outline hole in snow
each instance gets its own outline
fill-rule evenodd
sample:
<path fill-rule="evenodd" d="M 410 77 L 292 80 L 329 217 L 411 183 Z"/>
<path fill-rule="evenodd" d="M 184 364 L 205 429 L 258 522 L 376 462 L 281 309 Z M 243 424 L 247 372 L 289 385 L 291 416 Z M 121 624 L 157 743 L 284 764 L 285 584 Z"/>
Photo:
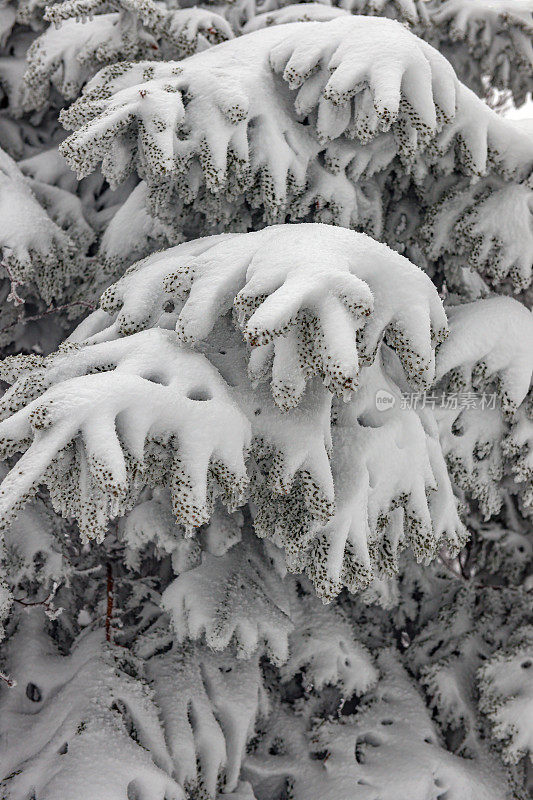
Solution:
<path fill-rule="evenodd" d="M 533 664 L 533 662 L 529 659 L 521 663 L 522 670 L 523 669 L 530 669 Z"/>
<path fill-rule="evenodd" d="M 163 303 L 163 311 L 166 313 L 172 313 L 175 309 L 175 305 L 173 301 L 169 300 L 168 300 Z"/>
<path fill-rule="evenodd" d="M 137 743 L 139 743 L 138 733 L 133 719 L 125 703 L 120 700 L 116 700 L 111 706 L 111 710 L 118 712 L 122 716 L 122 721 L 127 732 L 131 739 Z"/>
<path fill-rule="evenodd" d="M 42 699 L 42 695 L 40 690 L 35 684 L 30 682 L 26 687 L 26 694 L 27 698 L 33 702 L 40 702 Z"/>
<path fill-rule="evenodd" d="M 452 424 L 451 430 L 454 435 L 458 437 L 463 435 L 464 433 L 464 428 L 463 428 L 461 423 L 457 420 Z"/>
<path fill-rule="evenodd" d="M 135 781 L 133 781 L 128 784 L 127 789 L 127 800 L 140 800 L 140 794 L 137 786 Z"/>
<path fill-rule="evenodd" d="M 343 716 L 350 716 L 356 713 L 357 710 L 360 705 L 360 700 L 354 693 L 349 699 L 345 700 L 340 710 L 340 714 Z"/>
<path fill-rule="evenodd" d="M 43 569 L 46 559 L 45 553 L 40 550 L 34 554 L 33 559 L 34 567 L 37 572 L 41 571 Z"/>
<path fill-rule="evenodd" d="M 67 753 L 68 751 L 68 743 L 66 742 L 59 748 L 58 753 L 58 755 L 63 755 Z"/>
<path fill-rule="evenodd" d="M 309 757 L 313 760 L 323 761 L 327 758 L 328 754 L 328 750 L 324 750 L 322 751 L 311 752 Z"/>
<path fill-rule="evenodd" d="M 367 733 L 357 739 L 355 746 L 355 753 L 354 753 L 357 763 L 362 764 L 366 763 L 366 751 L 369 746 L 375 748 L 380 747 L 381 741 L 373 733 Z"/>
<path fill-rule="evenodd" d="M 154 374 L 149 374 L 151 375 L 144 376 L 144 379 L 151 382 L 161 385 L 167 385 L 167 381 L 162 377 L 160 375 Z"/>
<path fill-rule="evenodd" d="M 375 421 L 370 414 L 366 413 L 367 414 L 361 414 L 357 419 L 357 421 L 362 427 L 377 428 L 381 427 L 378 422 Z"/>
<path fill-rule="evenodd" d="M 198 387 L 193 389 L 188 392 L 187 397 L 192 400 L 201 402 L 208 401 L 212 399 L 211 393 L 207 390 Z"/>
<path fill-rule="evenodd" d="M 389 726 L 394 724 L 394 721 L 390 719 L 386 719 L 381 721 L 381 725 L 385 726 Z"/>
<path fill-rule="evenodd" d="M 285 749 L 283 741 L 280 737 L 276 737 L 273 741 L 269 748 L 268 753 L 273 756 L 280 755 L 284 755 Z"/>

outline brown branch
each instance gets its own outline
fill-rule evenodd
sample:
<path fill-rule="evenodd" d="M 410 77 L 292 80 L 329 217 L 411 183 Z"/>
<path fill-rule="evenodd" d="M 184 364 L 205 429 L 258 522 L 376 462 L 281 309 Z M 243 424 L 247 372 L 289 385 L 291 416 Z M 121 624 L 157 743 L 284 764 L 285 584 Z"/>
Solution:
<path fill-rule="evenodd" d="M 93 304 L 80 300 L 59 306 L 49 308 L 45 311 L 35 315 L 25 317 L 21 315 L 15 320 L 0 329 L 0 334 L 8 330 L 12 327 L 20 323 L 26 323 L 40 320 L 51 314 L 63 311 L 78 305 L 84 306 L 93 312 L 96 308 Z"/>
<path fill-rule="evenodd" d="M 106 639 L 107 643 L 112 641 L 112 625 L 111 625 L 113 610 L 113 597 L 114 581 L 111 562 L 107 562 L 107 603 L 105 623 Z"/>
<path fill-rule="evenodd" d="M 13 598 L 14 602 L 26 608 L 36 607 L 41 606 L 45 609 L 45 613 L 52 619 L 57 617 L 63 610 L 61 607 L 57 608 L 53 605 L 53 600 L 56 594 L 60 584 L 55 582 L 50 592 L 44 600 L 38 601 L 31 601 L 24 599 Z"/>

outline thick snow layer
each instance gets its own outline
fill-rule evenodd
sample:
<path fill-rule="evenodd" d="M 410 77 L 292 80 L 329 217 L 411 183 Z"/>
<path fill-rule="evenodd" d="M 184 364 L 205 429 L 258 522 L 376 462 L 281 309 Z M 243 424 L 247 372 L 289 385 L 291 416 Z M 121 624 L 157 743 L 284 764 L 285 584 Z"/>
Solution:
<path fill-rule="evenodd" d="M 480 753 L 474 760 L 453 755 L 442 747 L 438 730 L 427 709 L 423 699 L 393 653 L 385 650 L 377 659 L 382 678 L 353 716 L 342 717 L 340 722 L 322 720 L 307 732 L 296 716 L 284 710 L 276 716 L 258 754 L 248 757 L 247 768 L 254 779 L 260 781 L 276 775 L 286 777 L 294 800 L 397 800 L 402 797 L 411 800 L 425 800 L 443 795 L 451 800 L 501 800 L 506 794 L 503 770 L 497 771 L 488 752 Z M 412 769 L 412 758 L 416 760 L 416 770 Z M 279 744 L 276 750 L 271 746 L 275 740 Z"/>
<path fill-rule="evenodd" d="M 0 0 L 0 140 L 8 156 L 0 155 L 1 341 L 13 355 L 1 362 L 0 443 L 0 617 L 0 799 L 7 800 L 504 800 L 521 799 L 532 747 L 531 515 L 533 511 L 533 418 L 531 301 L 533 129 L 492 112 L 531 89 L 533 0 L 335 0 L 292 6 L 276 0 L 217 0 L 204 9 L 183 0 L 67 0 L 44 9 L 45 0 Z M 76 132 L 66 140 L 57 120 L 59 108 L 85 86 L 82 97 L 62 116 Z M 100 304 L 60 347 L 81 309 L 95 307 Z M 79 183 L 58 149 L 58 143 L 84 178 Z"/>
<path fill-rule="evenodd" d="M 499 510 L 505 467 L 513 470 L 527 506 L 531 435 L 526 417 L 517 417 L 513 430 L 499 409 L 405 408 L 406 377 L 416 386 L 429 386 L 433 378 L 434 349 L 439 343 L 437 376 L 467 388 L 496 381 L 505 415 L 517 413 L 531 381 L 531 313 L 510 298 L 493 298 L 450 308 L 451 333 L 443 343 L 447 322 L 440 298 L 426 275 L 400 255 L 364 235 L 322 224 L 275 226 L 250 234 L 228 234 L 197 240 L 157 253 L 133 266 L 102 298 L 102 308 L 81 325 L 64 351 L 46 360 L 10 361 L 5 366 L 5 377 L 17 381 L 1 401 L 4 413 L 14 415 L 2 422 L 5 452 L 25 451 L 34 430 L 34 442 L 3 485 L 5 518 L 43 478 L 58 509 L 77 517 L 86 533 L 99 536 L 109 518 L 130 510 L 143 486 L 167 481 L 178 521 L 191 530 L 209 521 L 214 493 L 219 492 L 230 507 L 243 502 L 250 474 L 256 531 L 284 547 L 290 570 L 306 570 L 324 600 L 331 600 L 344 585 L 358 592 L 375 578 L 398 571 L 398 552 L 410 545 L 419 560 L 431 559 L 444 543 L 455 552 L 466 540 L 448 470 L 459 486 L 477 499 L 486 515 Z M 164 535 L 160 544 L 178 564 L 193 553 L 169 548 Z M 335 426 L 330 430 L 332 391 L 350 403 L 333 407 Z M 379 392 L 393 399 L 387 410 L 377 408 Z M 80 414 L 80 391 L 86 398 L 86 411 Z M 77 419 L 69 413 L 73 402 L 77 403 Z M 271 376 L 271 390 L 261 384 Z M 251 444 L 252 460 L 245 466 Z"/>
<path fill-rule="evenodd" d="M 0 150 L 0 216 L 2 220 L 0 231 L 0 248 L 5 268 L 10 272 L 10 278 L 14 284 L 35 280 L 44 299 L 48 302 L 62 293 L 77 267 L 78 272 L 83 270 L 83 251 L 94 238 L 93 232 L 84 218 L 80 201 L 74 196 L 56 187 L 24 177 L 17 165 L 4 151 Z"/>
<path fill-rule="evenodd" d="M 19 676 L 19 682 L 13 690 L 3 694 L 0 703 L 0 740 L 2 744 L 1 775 L 10 776 L 5 785 L 9 800 L 21 800 L 34 792 L 51 800 L 77 800 L 80 790 L 88 800 L 115 800 L 137 790 L 139 800 L 184 800 L 183 790 L 170 775 L 170 761 L 155 705 L 147 689 L 121 669 L 119 653 L 106 646 L 101 631 L 87 633 L 68 656 L 60 656 L 44 629 L 44 613 L 37 607 L 21 617 L 16 635 L 10 639 L 6 654 L 8 669 Z M 125 723 L 129 716 L 137 732 L 137 743 L 128 735 Z"/>
<path fill-rule="evenodd" d="M 482 667 L 479 673 L 481 696 L 480 707 L 489 717 L 493 725 L 494 736 L 503 742 L 505 758 L 508 763 L 517 763 L 522 756 L 527 755 L 533 759 L 533 728 L 531 722 L 533 715 L 533 629 L 529 626 L 513 634 L 514 645 L 496 655 Z"/>
<path fill-rule="evenodd" d="M 384 332 L 390 345 L 395 348 L 413 385 L 429 386 L 433 379 L 435 345 L 445 336 L 447 322 L 441 302 L 429 278 L 403 257 L 367 236 L 332 226 L 307 224 L 276 226 L 252 233 L 209 237 L 158 253 L 132 267 L 124 277 L 105 292 L 100 306 L 114 318 L 109 327 L 98 331 L 90 341 L 126 334 L 157 324 L 167 327 L 173 312 L 180 311 L 175 324 L 181 341 L 192 345 L 209 336 L 217 319 L 234 308 L 244 337 L 251 344 L 250 375 L 254 382 L 272 373 L 272 392 L 277 404 L 285 410 L 298 404 L 310 375 L 319 374 L 330 389 L 348 400 L 356 387 L 360 364 L 372 363 Z M 90 330 L 85 322 L 75 340 L 86 337 Z"/>
<path fill-rule="evenodd" d="M 81 349 L 70 349 L 56 356 L 42 383 L 33 387 L 43 394 L 0 424 L 4 452 L 13 452 L 31 445 L 4 481 L 0 502 L 5 520 L 42 479 L 51 464 L 52 494 L 57 508 L 76 517 L 86 535 L 99 537 L 105 530 L 108 518 L 134 505 L 139 489 L 136 473 L 145 471 L 145 441 L 157 442 L 164 452 L 153 455 L 154 482 L 162 479 L 159 470 L 171 470 L 174 512 L 185 525 L 198 526 L 208 521 L 210 505 L 208 483 L 213 478 L 227 493 L 226 502 L 240 504 L 247 480 L 244 458 L 250 443 L 250 425 L 234 404 L 223 380 L 203 356 L 181 350 L 174 334 L 153 329 L 132 337 Z M 79 444 L 65 450 L 76 439 Z"/>
<path fill-rule="evenodd" d="M 528 135 L 497 115 L 459 82 L 449 64 L 437 51 L 392 20 L 351 16 L 323 22 L 294 23 L 261 29 L 179 62 L 126 64 L 102 70 L 88 85 L 82 97 L 62 116 L 66 127 L 80 128 L 60 147 L 78 175 L 88 175 L 101 160 L 103 173 L 113 184 L 122 180 L 134 167 L 163 198 L 171 186 L 187 202 L 198 196 L 202 183 L 209 192 L 237 195 L 245 191 L 265 205 L 271 216 L 304 189 L 314 157 L 332 141 L 349 137 L 366 144 L 391 129 L 401 159 L 412 167 L 415 156 L 424 155 L 417 168 L 423 170 L 446 155 L 468 172 L 478 175 L 496 169 L 509 176 L 527 177 L 533 165 L 533 155 Z M 272 73 L 278 73 L 296 94 L 288 93 Z M 308 115 L 312 125 L 303 125 L 301 120 Z M 134 134 L 126 140 L 123 135 L 126 128 Z M 213 76 L 225 75 L 223 83 Z"/>
<path fill-rule="evenodd" d="M 161 716 L 176 777 L 181 785 L 195 786 L 198 782 L 210 798 L 215 795 L 219 774 L 225 767 L 226 787 L 229 791 L 236 788 L 247 742 L 252 737 L 255 725 L 268 710 L 269 704 L 257 658 L 237 661 L 231 651 L 216 653 L 189 642 L 187 644 L 175 645 L 169 652 L 149 659 L 147 672 Z"/>
<path fill-rule="evenodd" d="M 270 565 L 257 547 L 257 538 L 249 533 L 244 541 L 224 555 L 218 556 L 205 553 L 199 566 L 180 575 L 165 591 L 162 598 L 163 608 L 169 613 L 179 641 L 186 642 L 188 638 L 199 639 L 204 632 L 206 642 L 213 650 L 223 650 L 233 641 L 241 658 L 249 658 L 259 645 L 266 644 L 266 652 L 274 663 L 281 664 L 287 660 L 289 651 L 288 635 L 292 628 L 286 594 L 280 578 L 270 572 Z"/>
<path fill-rule="evenodd" d="M 467 389 L 472 386 L 474 368 L 477 369 L 478 382 L 498 381 L 504 409 L 511 413 L 522 403 L 530 387 L 533 373 L 533 314 L 522 304 L 508 297 L 494 297 L 446 309 L 450 325 L 450 334 L 438 350 L 436 376 L 438 380 L 451 371 L 459 368 Z"/>

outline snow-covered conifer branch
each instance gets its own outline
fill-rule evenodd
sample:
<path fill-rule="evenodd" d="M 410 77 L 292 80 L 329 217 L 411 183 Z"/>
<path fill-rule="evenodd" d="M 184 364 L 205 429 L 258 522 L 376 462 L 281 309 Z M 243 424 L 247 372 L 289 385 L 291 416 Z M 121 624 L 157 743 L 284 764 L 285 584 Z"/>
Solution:
<path fill-rule="evenodd" d="M 276 226 L 248 234 L 210 237 L 163 251 L 131 267 L 125 276 L 102 295 L 101 308 L 111 316 L 109 325 L 88 340 L 95 341 L 128 334 L 147 327 L 174 324 L 183 344 L 197 344 L 211 335 L 217 319 L 234 309 L 239 328 L 252 348 L 249 365 L 250 378 L 254 383 L 272 374 L 272 394 L 282 410 L 296 406 L 311 375 L 318 374 L 332 391 L 348 400 L 357 385 L 360 365 L 373 362 L 383 334 L 398 354 L 408 376 L 415 386 L 430 386 L 434 376 L 434 347 L 446 336 L 447 324 L 441 301 L 427 277 L 404 258 L 364 235 L 329 226 L 308 224 Z M 90 336 L 90 320 L 79 329 L 82 337 Z M 98 329 L 105 321 L 100 311 L 93 317 Z"/>
<path fill-rule="evenodd" d="M 292 627 L 289 611 L 288 595 L 278 575 L 269 573 L 271 566 L 263 554 L 257 538 L 248 535 L 245 540 L 221 557 L 204 552 L 201 564 L 177 577 L 163 594 L 162 605 L 170 615 L 180 643 L 188 638 L 197 639 L 204 633 L 207 645 L 215 650 L 224 650 L 231 641 L 235 643 L 238 655 L 242 658 L 249 658 L 259 645 L 266 645 L 266 651 L 273 662 L 278 664 L 287 661 L 289 649 L 288 635 Z"/>
<path fill-rule="evenodd" d="M 289 172 L 296 187 L 303 185 L 309 160 L 324 144 L 345 134 L 366 143 L 392 127 L 399 154 L 409 161 L 420 151 L 444 155 L 458 138 L 461 148 L 456 152 L 465 169 L 483 174 L 491 163 L 511 176 L 530 172 L 533 161 L 526 136 L 482 106 L 475 96 L 459 84 L 449 64 L 438 52 L 392 21 L 353 17 L 337 19 L 321 24 L 305 23 L 255 32 L 176 64 L 126 64 L 102 71 L 89 85 L 85 93 L 63 116 L 65 126 L 80 129 L 63 144 L 63 152 L 81 176 L 90 173 L 102 159 L 102 169 L 111 181 L 119 181 L 134 166 L 154 184 L 182 173 L 190 184 L 193 164 L 201 166 L 207 190 L 218 190 L 252 184 L 260 170 L 267 170 L 274 202 L 285 201 Z M 285 133 L 285 146 L 280 142 L 277 167 L 260 145 L 269 125 L 257 105 L 259 98 L 274 105 L 279 90 L 268 72 L 268 64 L 275 73 L 282 74 L 290 89 L 298 89 L 294 102 L 295 115 L 279 108 L 270 112 L 277 125 L 269 127 L 269 136 Z M 207 74 L 216 67 L 225 69 L 229 85 L 215 89 Z M 316 110 L 315 139 L 297 120 Z M 377 62 L 371 57 L 374 39 L 383 57 Z M 122 133 L 134 124 L 134 139 L 126 141 Z M 208 112 L 212 124 L 208 129 L 200 127 Z M 182 94 L 187 93 L 187 107 L 182 106 Z M 392 60 L 392 52 L 402 54 Z"/>
<path fill-rule="evenodd" d="M 39 109 L 48 104 L 50 88 L 54 86 L 65 99 L 71 100 L 75 98 L 83 85 L 103 66 L 124 59 L 135 61 L 145 58 L 183 58 L 216 43 L 234 37 L 231 28 L 223 17 L 210 9 L 190 8 L 167 10 L 149 0 L 115 3 L 119 9 L 110 13 L 98 13 L 109 10 L 109 5 L 98 0 L 94 2 L 69 0 L 48 7 L 44 18 L 53 24 L 34 41 L 26 56 L 28 62 L 22 85 L 23 103 L 26 110 Z"/>
<path fill-rule="evenodd" d="M 420 694 L 393 653 L 384 651 L 377 662 L 383 676 L 366 702 L 352 715 L 336 720 L 322 720 L 305 728 L 305 721 L 286 711 L 278 714 L 271 728 L 247 761 L 248 770 L 257 780 L 278 775 L 286 778 L 286 790 L 297 800 L 333 800 L 344 795 L 360 800 L 374 796 L 391 800 L 408 791 L 411 800 L 425 800 L 429 793 L 447 792 L 451 800 L 458 800 L 469 795 L 475 800 L 510 800 L 511 796 L 506 789 L 504 773 L 487 751 L 473 759 L 462 758 L 450 752 L 442 745 L 438 730 L 431 718 Z M 418 775 L 415 784 L 411 780 L 404 764 L 415 750 Z"/>
<path fill-rule="evenodd" d="M 218 780 L 224 775 L 226 788 L 230 791 L 236 786 L 247 743 L 252 737 L 255 724 L 268 712 L 269 704 L 257 658 L 236 661 L 230 652 L 216 653 L 191 642 L 166 648 L 167 652 L 160 653 L 147 640 L 145 652 L 148 657 L 147 675 L 160 711 L 162 724 L 169 742 L 169 750 L 176 776 L 181 785 L 192 791 L 201 790 L 208 798 L 215 797 Z"/>
<path fill-rule="evenodd" d="M 97 798 L 105 791 L 110 796 L 124 796 L 136 788 L 144 799 L 149 791 L 156 800 L 184 800 L 183 790 L 170 775 L 170 761 L 156 707 L 146 683 L 131 676 L 132 669 L 139 668 L 131 654 L 114 650 L 103 642 L 100 631 L 85 634 L 69 656 L 60 656 L 45 630 L 45 615 L 40 609 L 20 614 L 17 633 L 10 639 L 6 656 L 11 669 L 20 677 L 20 684 L 2 695 L 0 733 L 3 744 L 1 791 L 11 800 L 18 800 L 34 790 L 54 798 L 72 797 L 71 786 L 87 786 L 87 797 Z M 7 746 L 6 735 L 14 726 L 22 735 Z M 133 728 L 137 734 L 136 742 L 128 733 Z M 94 763 L 99 766 L 95 779 Z"/>
<path fill-rule="evenodd" d="M 533 232 L 533 143 L 531 121 L 505 118 L 532 86 L 532 0 L 328 0 L 295 4 L 277 0 L 68 0 L 0 0 L 0 305 L 0 383 L 0 639 L 0 797 L 5 800 L 298 800 L 525 800 L 531 780 L 531 628 L 533 477 L 532 294 Z"/>
<path fill-rule="evenodd" d="M 456 70 L 476 92 L 488 81 L 492 87 L 511 90 L 517 105 L 522 103 L 530 83 L 533 66 L 533 46 L 531 40 L 533 32 L 533 7 L 530 0 L 522 0 L 518 2 L 477 0 L 470 2 L 463 0 L 433 0 L 428 5 L 428 25 L 425 35 L 456 64 Z"/>
<path fill-rule="evenodd" d="M 517 484 L 516 491 L 524 496 L 525 506 L 529 506 L 532 459 L 532 423 L 528 416 L 528 397 L 533 373 L 533 315 L 521 304 L 507 297 L 494 297 L 449 308 L 450 336 L 440 347 L 437 358 L 437 376 L 451 392 L 470 393 L 474 400 L 468 407 L 445 403 L 437 411 L 442 449 L 456 483 L 478 500 L 485 516 L 489 517 L 498 512 L 502 504 L 506 476 L 512 473 Z"/>
<path fill-rule="evenodd" d="M 396 231 L 384 232 L 384 218 L 394 212 L 388 206 L 387 182 L 400 172 L 418 191 L 417 212 L 425 218 L 424 227 L 413 226 L 415 252 L 423 246 L 427 257 L 437 262 L 444 253 L 470 262 L 490 284 L 510 280 L 518 291 L 530 283 L 530 194 L 527 181 L 533 168 L 531 138 L 526 129 L 501 118 L 457 80 L 449 63 L 435 50 L 394 21 L 349 16 L 322 23 L 295 23 L 258 30 L 179 62 L 120 63 L 100 72 L 62 118 L 66 127 L 78 129 L 60 147 L 77 174 L 88 175 L 102 162 L 102 173 L 115 186 L 134 171 L 144 180 L 133 209 L 137 214 L 139 200 L 174 236 L 200 214 L 210 230 L 245 230 L 256 212 L 268 222 L 314 220 L 363 229 L 398 246 Z M 443 184 L 438 177 L 454 171 L 454 179 Z M 471 177 L 484 178 L 477 187 L 468 187 Z M 504 201 L 509 217 L 496 214 Z M 215 77 L 221 70 L 226 78 L 221 85 Z M 152 235 L 146 221 L 144 237 Z"/>
<path fill-rule="evenodd" d="M 533 760 L 533 740 L 529 721 L 533 712 L 533 627 L 525 626 L 514 632 L 506 648 L 496 654 L 485 664 L 481 667 L 478 675 L 481 695 L 480 709 L 487 714 L 493 726 L 493 736 L 502 743 L 505 761 L 516 763 L 524 754 Z"/>
<path fill-rule="evenodd" d="M 168 473 L 175 515 L 187 527 L 197 527 L 210 519 L 211 483 L 216 484 L 229 506 L 241 504 L 247 480 L 244 459 L 250 443 L 249 423 L 231 401 L 227 386 L 203 356 L 183 351 L 172 334 L 154 329 L 132 337 L 83 349 L 71 348 L 52 357 L 49 369 L 28 377 L 20 387 L 16 383 L 5 399 L 9 407 L 24 406 L 1 424 L 4 455 L 26 451 L 2 484 L 2 513 L 5 522 L 43 480 L 49 486 L 55 508 L 67 516 L 75 516 L 84 534 L 91 538 L 103 536 L 110 516 L 117 516 L 133 506 L 145 483 L 158 484 Z M 31 386 L 31 401 L 26 391 Z"/>
<path fill-rule="evenodd" d="M 46 303 L 50 303 L 55 298 L 61 298 L 68 284 L 84 267 L 84 252 L 95 236 L 85 219 L 79 200 L 58 188 L 25 178 L 13 160 L 4 152 L 0 151 L 1 220 L 0 233 L 0 245 L 4 267 L 8 272 L 8 278 L 18 286 L 33 282 Z M 34 221 L 30 227 L 26 222 L 30 217 Z"/>

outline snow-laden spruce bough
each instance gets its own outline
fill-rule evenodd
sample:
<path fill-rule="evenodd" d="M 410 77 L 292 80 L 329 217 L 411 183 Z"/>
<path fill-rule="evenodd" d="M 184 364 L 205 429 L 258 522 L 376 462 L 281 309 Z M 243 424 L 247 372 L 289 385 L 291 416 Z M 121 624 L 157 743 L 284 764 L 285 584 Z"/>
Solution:
<path fill-rule="evenodd" d="M 190 7 L 149 0 L 69 0 L 45 8 L 39 0 L 22 0 L 0 8 L 0 206 L 2 382 L 8 386 L 0 401 L 0 799 L 15 800 L 525 800 L 531 792 L 533 740 L 533 317 L 533 125 L 504 118 L 489 107 L 521 102 L 533 83 L 533 5 L 530 0 L 350 0 L 292 5 L 246 0 Z"/>

